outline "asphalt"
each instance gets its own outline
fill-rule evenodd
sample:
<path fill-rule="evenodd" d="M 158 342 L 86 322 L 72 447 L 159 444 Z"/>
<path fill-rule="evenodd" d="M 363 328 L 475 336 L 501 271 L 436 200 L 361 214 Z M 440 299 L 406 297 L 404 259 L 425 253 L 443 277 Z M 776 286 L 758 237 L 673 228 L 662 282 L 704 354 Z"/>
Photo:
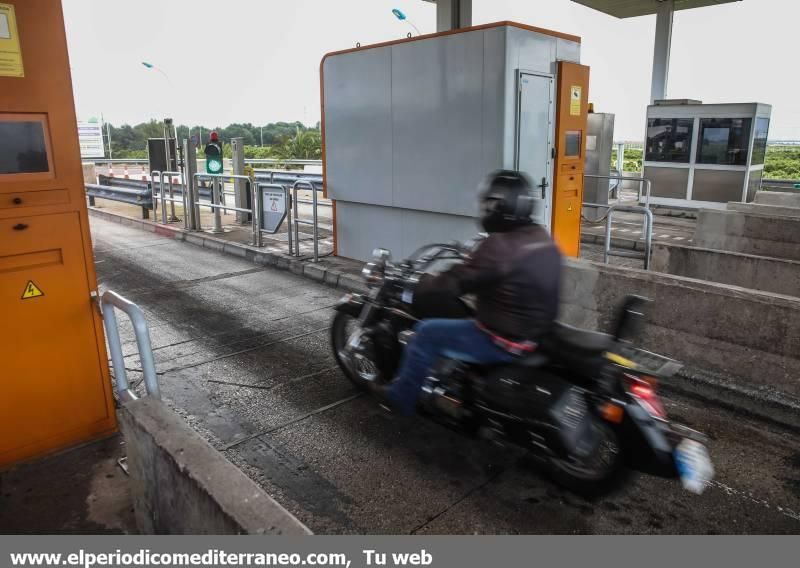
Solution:
<path fill-rule="evenodd" d="M 341 292 L 296 275 L 97 218 L 91 219 L 100 288 L 116 290 L 144 308 L 150 325 L 163 397 L 186 421 L 316 533 L 505 533 L 800 533 L 800 446 L 796 432 L 705 402 L 673 395 L 665 401 L 672 416 L 710 435 L 717 476 L 702 496 L 689 495 L 674 481 L 635 474 L 619 492 L 596 501 L 587 501 L 561 490 L 541 476 L 520 451 L 469 439 L 423 419 L 402 419 L 385 415 L 371 400 L 356 393 L 335 366 L 327 338 L 332 309 Z M 140 381 L 139 363 L 130 329 L 123 324 L 129 379 Z"/>

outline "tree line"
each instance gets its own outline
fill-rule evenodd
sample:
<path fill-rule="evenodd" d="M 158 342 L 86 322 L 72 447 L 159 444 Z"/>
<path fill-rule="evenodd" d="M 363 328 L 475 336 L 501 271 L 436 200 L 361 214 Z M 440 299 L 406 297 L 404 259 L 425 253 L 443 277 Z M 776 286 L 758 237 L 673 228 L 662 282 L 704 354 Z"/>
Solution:
<path fill-rule="evenodd" d="M 176 130 L 178 139 L 196 137 L 199 142 L 198 154 L 202 156 L 204 146 L 208 141 L 211 132 L 216 130 L 222 143 L 225 157 L 231 157 L 231 139 L 240 137 L 244 139 L 245 158 L 310 159 L 321 159 L 320 124 L 310 128 L 299 122 L 276 122 L 260 126 L 249 123 L 236 123 L 223 127 L 177 125 Z M 109 123 L 103 134 L 110 137 L 110 146 L 114 158 L 147 158 L 147 139 L 152 138 L 163 138 L 163 122 L 154 120 L 135 125 L 124 124 L 119 127 Z"/>

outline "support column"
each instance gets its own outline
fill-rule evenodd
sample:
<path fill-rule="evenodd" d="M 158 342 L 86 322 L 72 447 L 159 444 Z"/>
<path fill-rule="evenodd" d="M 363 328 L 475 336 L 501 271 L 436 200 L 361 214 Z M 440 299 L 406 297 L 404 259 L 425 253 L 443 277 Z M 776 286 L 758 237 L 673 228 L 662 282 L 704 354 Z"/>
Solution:
<path fill-rule="evenodd" d="M 437 10 L 437 32 L 447 31 L 472 26 L 472 0 L 436 0 Z"/>
<path fill-rule="evenodd" d="M 651 91 L 651 105 L 654 101 L 665 99 L 667 95 L 667 91 L 673 22 L 674 6 L 674 0 L 661 0 L 658 4 L 655 35 Z"/>
<path fill-rule="evenodd" d="M 231 139 L 232 153 L 232 173 L 235 175 L 245 175 L 244 138 L 239 137 Z M 251 206 L 247 183 L 244 180 L 234 179 L 235 207 L 240 208 L 250 208 Z M 236 212 L 236 220 L 238 224 L 246 225 L 250 223 L 250 215 L 246 213 Z"/>

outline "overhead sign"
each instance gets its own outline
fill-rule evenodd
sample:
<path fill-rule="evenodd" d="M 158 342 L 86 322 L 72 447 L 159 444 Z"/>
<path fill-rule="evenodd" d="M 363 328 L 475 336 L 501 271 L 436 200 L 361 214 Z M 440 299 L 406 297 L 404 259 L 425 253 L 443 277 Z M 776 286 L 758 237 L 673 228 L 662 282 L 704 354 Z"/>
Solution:
<path fill-rule="evenodd" d="M 21 297 L 22 300 L 25 300 L 44 296 L 43 292 L 34 282 L 29 280 L 25 288 Z"/>
<path fill-rule="evenodd" d="M 0 76 L 23 78 L 24 74 L 22 55 L 19 39 L 14 6 L 6 3 L 0 3 Z"/>
<path fill-rule="evenodd" d="M 276 233 L 282 224 L 287 214 L 287 207 L 286 192 L 284 188 L 279 186 L 260 186 L 260 190 L 262 194 L 262 203 L 261 226 L 261 230 L 271 233 Z"/>
<path fill-rule="evenodd" d="M 105 158 L 105 151 L 102 128 L 102 124 L 98 122 L 78 122 L 78 130 L 81 158 Z"/>

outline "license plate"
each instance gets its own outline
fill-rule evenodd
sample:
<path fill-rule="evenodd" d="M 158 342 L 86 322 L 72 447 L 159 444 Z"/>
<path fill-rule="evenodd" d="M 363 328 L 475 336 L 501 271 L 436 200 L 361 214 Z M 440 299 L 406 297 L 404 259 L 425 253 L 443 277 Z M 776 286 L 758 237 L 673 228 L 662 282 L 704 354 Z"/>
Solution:
<path fill-rule="evenodd" d="M 705 489 L 709 481 L 713 478 L 714 470 L 707 448 L 699 442 L 686 438 L 681 441 L 674 451 L 676 466 L 684 489 L 700 495 Z"/>

